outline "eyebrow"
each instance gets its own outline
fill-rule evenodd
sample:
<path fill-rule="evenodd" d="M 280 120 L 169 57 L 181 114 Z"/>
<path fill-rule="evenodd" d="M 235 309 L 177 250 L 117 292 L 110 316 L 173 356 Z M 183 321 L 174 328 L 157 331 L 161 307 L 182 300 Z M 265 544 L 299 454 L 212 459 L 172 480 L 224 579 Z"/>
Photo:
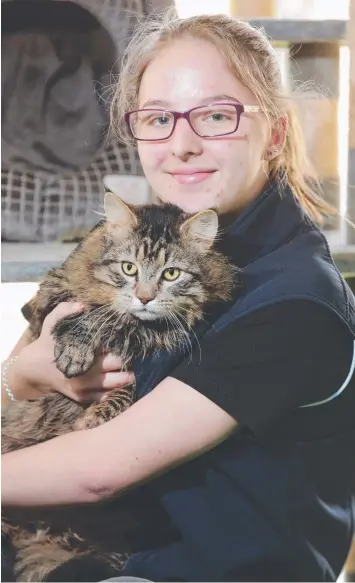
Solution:
<path fill-rule="evenodd" d="M 200 105 L 210 104 L 219 101 L 230 101 L 238 103 L 242 103 L 237 99 L 229 95 L 223 94 L 218 95 L 210 96 L 200 101 L 199 104 Z M 155 106 L 165 107 L 171 109 L 171 103 L 167 101 L 163 100 L 148 100 L 140 107 L 145 108 Z"/>

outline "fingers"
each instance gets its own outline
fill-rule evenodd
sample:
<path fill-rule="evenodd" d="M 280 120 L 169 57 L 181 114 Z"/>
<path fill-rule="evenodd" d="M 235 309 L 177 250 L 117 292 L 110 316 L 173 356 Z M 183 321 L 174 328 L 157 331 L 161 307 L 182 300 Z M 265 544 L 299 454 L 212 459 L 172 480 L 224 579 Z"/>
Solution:
<path fill-rule="evenodd" d="M 101 372 L 107 372 L 120 370 L 122 367 L 122 362 L 120 358 L 111 353 L 106 353 L 100 360 L 100 368 Z"/>
<path fill-rule="evenodd" d="M 122 388 L 135 382 L 135 374 L 128 372 L 111 372 L 102 374 L 102 380 L 101 384 L 102 388 L 108 390 L 118 388 Z"/>
<path fill-rule="evenodd" d="M 85 402 L 94 401 L 99 402 L 113 390 L 122 388 L 135 383 L 135 375 L 130 372 L 124 372 L 116 371 L 114 372 L 110 372 L 84 379 L 83 377 L 79 377 L 72 379 L 66 381 L 62 392 L 77 402 Z"/>
<path fill-rule="evenodd" d="M 50 361 L 55 370 L 52 374 L 55 379 L 54 385 L 59 391 L 78 402 L 99 402 L 109 395 L 110 391 L 130 385 L 136 381 L 133 372 L 121 371 L 122 365 L 122 360 L 118 357 L 110 353 L 98 355 L 93 364 L 87 372 L 77 377 L 69 379 L 65 378 L 58 370 L 53 362 L 53 348 L 49 348 L 50 356 Z M 85 308 L 80 302 L 62 302 L 46 317 L 42 331 L 45 330 L 45 335 L 41 334 L 42 344 L 48 347 L 48 336 L 56 323 L 67 316 L 78 313 Z"/>

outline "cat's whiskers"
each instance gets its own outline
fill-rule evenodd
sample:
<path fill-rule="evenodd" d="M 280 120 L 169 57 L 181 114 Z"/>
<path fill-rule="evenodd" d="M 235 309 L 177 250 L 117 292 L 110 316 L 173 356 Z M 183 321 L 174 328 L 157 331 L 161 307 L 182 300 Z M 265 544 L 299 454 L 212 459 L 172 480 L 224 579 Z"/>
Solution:
<path fill-rule="evenodd" d="M 111 345 L 110 344 L 113 332 L 116 331 L 117 333 L 116 326 L 121 318 L 122 322 L 121 320 L 121 328 L 125 324 L 123 315 L 119 312 L 116 309 L 115 311 L 116 315 L 116 319 L 112 325 L 111 332 L 109 338 L 107 342 L 107 346 Z"/>
<path fill-rule="evenodd" d="M 183 317 L 183 314 L 180 312 L 185 312 L 189 315 L 191 316 L 191 321 L 186 321 L 188 328 L 191 329 L 194 322 L 197 319 L 202 321 L 204 320 L 201 315 L 201 312 L 196 309 L 189 307 L 188 308 L 181 305 L 176 306 L 178 307 L 174 307 L 174 310 L 178 313 Z"/>
<path fill-rule="evenodd" d="M 182 323 L 172 309 L 168 310 L 168 312 L 169 317 L 170 316 L 172 323 L 175 323 L 175 329 L 179 331 L 179 334 L 176 334 L 176 339 L 181 342 L 188 348 L 190 348 L 190 356 L 192 356 L 192 345 L 191 340 L 187 331 L 184 327 Z"/>
<path fill-rule="evenodd" d="M 107 345 L 107 347 L 109 347 L 113 332 L 115 329 L 120 317 L 119 315 L 116 315 L 116 319 L 115 320 L 112 324 L 111 331 L 110 335 L 106 343 Z"/>
<path fill-rule="evenodd" d="M 103 318 L 105 318 L 108 313 L 112 315 L 116 312 L 112 308 L 111 304 L 107 304 L 109 305 L 104 305 L 105 309 L 101 311 L 96 314 L 89 328 L 88 329 L 89 332 L 91 332 L 93 328 L 97 326 Z M 90 313 L 93 314 L 93 312 Z"/>
<path fill-rule="evenodd" d="M 191 307 L 187 308 L 183 306 L 178 306 L 174 309 L 186 322 L 189 330 L 195 337 L 198 344 L 200 344 L 199 343 L 198 339 L 194 331 L 193 326 L 194 322 L 198 320 L 201 323 L 206 323 L 206 319 L 203 316 L 201 311 L 197 309 L 193 310 Z M 192 321 L 187 321 L 183 314 L 181 313 L 182 311 L 186 312 L 191 318 Z"/>
<path fill-rule="evenodd" d="M 111 314 L 111 312 L 110 308 L 106 307 L 106 309 L 101 311 L 95 315 L 95 316 L 88 326 L 86 332 L 84 339 L 89 338 L 90 338 L 93 331 L 98 327 L 99 327 L 102 320 L 104 318 L 109 314 Z"/>
<path fill-rule="evenodd" d="M 83 325 L 83 321 L 87 319 L 90 314 L 86 314 L 81 317 L 82 318 L 79 317 L 75 325 L 73 326 L 72 331 L 73 335 L 79 328 L 83 328 L 82 323 Z M 82 336 L 82 335 L 78 337 L 78 347 L 82 345 L 86 345 L 86 339 L 89 337 L 92 326 L 90 326 L 85 332 L 84 336 Z"/>
<path fill-rule="evenodd" d="M 95 345 L 96 338 L 98 337 L 100 332 L 105 325 L 112 317 L 112 312 L 110 309 L 110 313 L 108 317 L 103 321 L 101 325 L 96 332 L 92 340 L 92 343 Z"/>
<path fill-rule="evenodd" d="M 111 333 L 107 344 L 108 346 L 112 337 L 112 333 L 115 331 L 117 333 L 116 327 L 116 323 L 120 320 L 120 329 L 125 329 L 130 319 L 130 314 L 126 312 L 122 312 L 116 309 L 117 318 L 115 322 L 112 326 Z M 121 347 L 120 358 L 123 364 L 122 368 L 124 369 L 126 364 L 129 360 L 128 358 L 129 340 L 129 336 L 128 329 L 126 329 L 125 336 L 125 341 Z"/>
<path fill-rule="evenodd" d="M 80 337 L 80 341 L 79 345 L 86 345 L 86 339 L 90 338 L 92 330 L 99 324 L 101 319 L 107 315 L 107 313 L 111 311 L 111 304 L 106 304 L 95 309 L 90 311 L 83 315 L 83 317 L 78 319 L 78 323 L 73 327 L 73 332 L 82 324 L 84 319 L 90 319 L 90 323 L 86 331 L 85 335 Z M 92 321 L 91 320 L 94 313 Z"/>
<path fill-rule="evenodd" d="M 78 346 L 87 346 L 87 339 L 89 339 L 89 344 L 95 344 L 95 340 L 99 331 L 102 327 L 101 325 L 93 338 L 91 336 L 92 330 L 98 326 L 102 320 L 109 313 L 109 318 L 106 319 L 104 323 L 110 318 L 112 317 L 112 308 L 111 304 L 106 304 L 88 312 L 82 316 L 82 318 L 78 320 L 77 324 L 72 328 L 74 332 L 83 322 L 83 320 L 89 319 L 90 321 L 83 336 L 80 336 L 80 341 L 78 342 Z"/>
<path fill-rule="evenodd" d="M 78 326 L 84 321 L 87 319 L 91 319 L 93 315 L 97 316 L 96 311 L 97 313 L 103 310 L 103 311 L 107 310 L 110 304 L 105 304 L 104 306 L 100 306 L 91 311 L 87 312 L 84 312 L 84 314 L 79 314 L 78 317 L 78 321 L 72 329 L 74 332 Z M 95 323 L 98 320 L 94 318 Z M 102 314 L 100 312 L 100 318 Z M 92 326 L 89 328 L 92 329 Z"/>
<path fill-rule="evenodd" d="M 168 334 L 169 332 L 169 324 L 170 322 L 168 318 L 165 314 L 163 314 L 163 318 L 166 323 Z"/>
<path fill-rule="evenodd" d="M 189 323 L 185 317 L 180 313 L 177 313 L 177 309 L 175 307 L 175 310 L 173 309 L 176 315 L 181 317 L 182 320 L 185 321 L 189 329 L 189 333 L 191 333 L 194 335 L 197 345 L 199 349 L 200 355 L 200 363 L 201 361 L 202 355 L 201 346 L 198 338 L 195 332 L 192 327 L 190 327 Z M 191 354 L 190 361 L 192 357 L 192 345 L 189 334 L 188 334 L 191 346 Z M 187 312 L 191 313 L 191 311 L 186 309 Z"/>
<path fill-rule="evenodd" d="M 181 340 L 181 336 L 180 334 L 178 335 L 176 331 L 176 324 L 173 318 L 173 314 L 168 310 L 166 310 L 166 314 L 164 317 L 168 323 L 169 321 L 172 326 L 171 331 L 168 331 L 168 338 L 167 349 L 170 350 L 176 345 L 178 345 L 179 340 Z"/>

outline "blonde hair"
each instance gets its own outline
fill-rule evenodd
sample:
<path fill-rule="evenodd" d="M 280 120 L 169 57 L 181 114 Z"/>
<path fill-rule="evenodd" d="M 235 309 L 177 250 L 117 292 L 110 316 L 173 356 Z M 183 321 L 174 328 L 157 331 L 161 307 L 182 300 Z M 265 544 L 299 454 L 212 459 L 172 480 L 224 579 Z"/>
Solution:
<path fill-rule="evenodd" d="M 143 74 L 149 64 L 159 52 L 171 43 L 182 38 L 190 37 L 210 42 L 220 51 L 233 73 L 256 97 L 271 127 L 286 122 L 287 126 L 284 149 L 269 162 L 269 178 L 280 177 L 290 185 L 296 198 L 308 214 L 319 223 L 325 215 L 336 212 L 333 207 L 322 199 L 320 184 L 315 171 L 307 156 L 303 134 L 294 101 L 282 91 L 281 74 L 275 51 L 268 39 L 261 30 L 252 27 L 249 23 L 224 15 L 200 15 L 182 19 L 177 17 L 175 13 L 168 11 L 159 18 L 149 18 L 138 27 L 126 50 L 111 106 L 111 126 L 120 139 L 127 141 L 129 136 L 124 120 L 124 113 L 138 106 L 139 89 Z"/>

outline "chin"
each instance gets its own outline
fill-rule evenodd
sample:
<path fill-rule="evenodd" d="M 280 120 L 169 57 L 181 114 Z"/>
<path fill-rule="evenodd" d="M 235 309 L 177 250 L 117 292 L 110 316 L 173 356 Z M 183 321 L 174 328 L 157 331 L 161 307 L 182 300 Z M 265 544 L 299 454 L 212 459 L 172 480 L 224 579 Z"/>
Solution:
<path fill-rule="evenodd" d="M 189 214 L 194 214 L 203 211 L 207 209 L 216 208 L 216 201 L 215 197 L 208 196 L 208 194 L 204 193 L 200 193 L 197 195 L 193 193 L 186 194 L 186 193 L 180 193 L 175 196 L 170 198 L 170 200 L 164 200 L 164 201 L 175 205 L 185 212 Z"/>
<path fill-rule="evenodd" d="M 161 317 L 155 313 L 147 311 L 136 311 L 138 312 L 133 312 L 134 316 L 143 321 L 150 321 L 157 320 Z"/>
<path fill-rule="evenodd" d="M 216 206 L 214 202 L 205 201 L 200 203 L 192 201 L 191 202 L 184 205 L 179 205 L 182 210 L 189 214 L 195 214 L 204 211 L 208 209 L 216 209 Z"/>
<path fill-rule="evenodd" d="M 156 195 L 161 202 L 175 205 L 185 212 L 192 214 L 211 208 L 216 208 L 220 193 L 221 185 L 215 182 L 214 184 L 210 183 L 209 185 L 203 183 L 180 185 L 178 185 L 174 179 L 174 182 L 169 181 L 164 184 L 164 189 L 160 183 L 160 188 L 153 189 Z"/>

